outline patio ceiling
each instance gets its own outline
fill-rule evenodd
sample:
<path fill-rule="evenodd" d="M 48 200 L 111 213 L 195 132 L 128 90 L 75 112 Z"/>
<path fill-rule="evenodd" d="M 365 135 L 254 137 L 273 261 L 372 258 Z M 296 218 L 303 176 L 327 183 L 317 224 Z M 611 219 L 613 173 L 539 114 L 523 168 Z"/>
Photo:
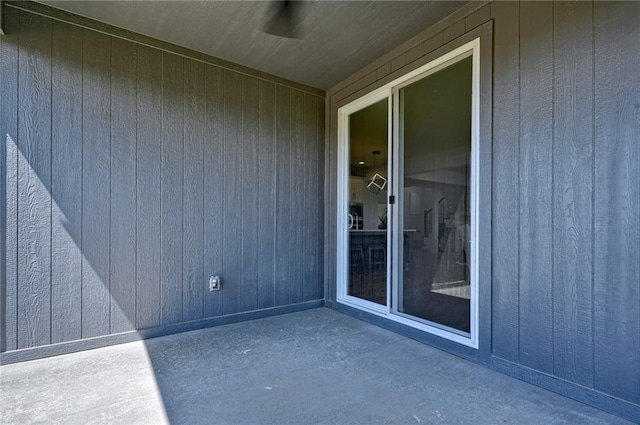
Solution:
<path fill-rule="evenodd" d="M 466 1 L 309 1 L 302 4 L 298 27 L 302 38 L 298 39 L 281 38 L 261 31 L 265 21 L 272 14 L 273 6 L 270 1 L 42 1 L 48 5 L 214 56 L 298 82 L 322 89 L 328 89 L 371 62 L 462 6 Z"/>

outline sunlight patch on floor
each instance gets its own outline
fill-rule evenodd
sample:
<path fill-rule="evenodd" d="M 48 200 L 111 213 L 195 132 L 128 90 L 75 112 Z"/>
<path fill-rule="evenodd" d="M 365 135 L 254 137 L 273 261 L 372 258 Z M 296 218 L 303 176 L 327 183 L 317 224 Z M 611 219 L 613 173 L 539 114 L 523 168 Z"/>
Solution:
<path fill-rule="evenodd" d="M 0 423 L 31 423 L 41 421 L 52 423 L 58 422 L 67 424 L 82 423 L 142 423 L 169 424 L 161 392 L 156 381 L 153 366 L 143 342 L 134 342 L 105 348 L 27 362 L 0 366 L 0 402 L 1 406 Z"/>

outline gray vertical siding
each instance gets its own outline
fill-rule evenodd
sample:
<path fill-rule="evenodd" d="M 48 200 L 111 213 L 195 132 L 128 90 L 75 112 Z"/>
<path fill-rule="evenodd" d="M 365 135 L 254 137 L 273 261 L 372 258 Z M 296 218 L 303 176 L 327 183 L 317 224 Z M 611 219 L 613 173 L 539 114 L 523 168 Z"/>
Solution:
<path fill-rule="evenodd" d="M 593 386 L 593 293 L 591 284 L 593 279 L 593 210 L 592 197 L 587 195 L 593 191 L 593 126 L 581 123 L 593 123 L 593 73 L 584 71 L 590 69 L 593 56 L 591 12 L 592 5 L 587 2 L 555 3 L 553 15 L 555 21 L 554 48 L 553 108 L 554 112 L 553 168 L 555 172 L 553 176 L 553 272 L 554 282 L 564 282 L 553 286 L 554 326 L 553 343 L 555 355 L 553 369 L 558 377 L 589 387 Z"/>
<path fill-rule="evenodd" d="M 276 257 L 275 253 L 276 233 L 276 175 L 273 171 L 276 162 L 275 135 L 275 110 L 276 104 L 275 89 L 273 85 L 260 81 L 259 86 L 259 111 L 258 158 L 257 183 L 258 187 L 257 204 L 261 206 L 261 211 L 258 217 L 258 231 L 257 236 L 258 258 L 262 259 L 258 265 L 257 308 L 263 308 L 273 305 L 275 300 L 275 273 Z"/>
<path fill-rule="evenodd" d="M 161 224 L 160 220 L 161 184 L 161 159 L 162 52 L 143 46 L 138 46 L 137 59 L 137 103 L 136 126 L 137 141 L 136 160 L 136 323 L 137 329 L 152 328 L 160 325 L 160 306 Z"/>
<path fill-rule="evenodd" d="M 222 154 L 224 150 L 224 120 L 223 71 L 217 67 L 205 66 L 205 127 L 203 153 L 204 166 L 203 173 L 204 203 L 204 211 L 214 212 L 205 214 L 207 218 L 204 222 L 204 276 L 221 275 L 223 270 L 223 244 L 219 236 L 223 234 L 223 211 L 218 208 L 224 204 L 224 170 L 225 158 Z M 204 306 L 204 317 L 213 317 L 222 315 L 222 292 L 207 293 L 205 287 Z M 219 190 L 211 190 L 211 188 L 219 188 Z"/>
<path fill-rule="evenodd" d="M 184 58 L 163 51 L 162 58 L 162 118 L 161 141 L 161 203 L 160 207 L 161 227 L 161 321 L 163 325 L 179 322 L 183 315 L 183 296 L 182 285 L 184 261 L 183 254 L 183 212 L 184 194 L 183 189 L 184 167 L 184 119 L 183 64 Z"/>
<path fill-rule="evenodd" d="M 18 349 L 49 343 L 51 334 L 51 274 L 51 198 L 49 194 L 51 185 L 51 21 L 35 15 L 20 15 L 20 26 L 25 29 L 25 36 L 20 38 L 21 49 L 18 54 L 18 170 L 18 209 L 18 276 L 21 282 L 18 288 L 18 314 L 17 321 L 23 325 L 18 327 Z"/>
<path fill-rule="evenodd" d="M 322 224 L 323 99 L 321 92 L 256 74 L 243 73 L 213 65 L 194 54 L 193 58 L 13 8 L 5 5 L 6 36 L 0 38 L 0 133 L 2 137 L 2 351 L 13 351 L 143 329 L 151 329 L 322 299 Z M 224 288 L 218 292 L 208 291 L 208 277 L 221 274 Z"/>
<path fill-rule="evenodd" d="M 640 31 L 640 2 L 605 4 L 596 3 L 593 10 L 594 58 L 593 70 L 595 82 L 594 95 L 594 191 L 594 317 L 594 388 L 640 405 L 640 165 Z"/>
<path fill-rule="evenodd" d="M 82 220 L 82 33 L 83 29 L 59 22 L 53 22 L 52 37 L 52 103 L 56 105 L 52 110 L 52 178 L 51 197 L 56 200 L 52 205 L 52 213 L 51 316 L 61 318 L 52 323 L 52 342 L 57 343 L 81 338 L 81 310 L 73 307 L 81 304 L 82 288 L 82 249 L 76 242 L 81 240 Z"/>
<path fill-rule="evenodd" d="M 203 318 L 205 289 L 204 266 L 204 127 L 205 99 L 205 75 L 204 64 L 193 60 L 184 60 L 184 130 L 184 178 L 183 227 L 184 231 L 183 246 L 183 320 L 196 320 Z"/>
<path fill-rule="evenodd" d="M 552 179 L 552 106 L 552 57 L 553 49 L 552 16 L 553 2 L 522 2 L 520 6 L 520 147 L 519 212 L 520 219 L 519 252 L 519 276 L 520 320 L 519 339 L 521 364 L 548 373 L 552 373 L 553 343 L 539 344 L 553 334 L 552 317 L 552 291 L 553 283 L 551 258 L 553 249 L 551 242 L 552 232 L 552 208 L 553 202 Z"/>
<path fill-rule="evenodd" d="M 639 2 L 497 2 L 472 7 L 441 22 L 328 91 L 328 136 L 326 177 L 328 186 L 326 250 L 327 300 L 335 301 L 335 181 L 337 108 L 451 49 L 481 24 L 493 20 L 492 110 L 484 109 L 480 113 L 491 111 L 491 133 L 482 133 L 492 141 L 490 162 L 491 180 L 490 204 L 480 205 L 481 211 L 490 211 L 490 229 L 480 229 L 481 238 L 488 230 L 491 240 L 491 262 L 480 263 L 480 292 L 490 291 L 491 302 L 481 306 L 482 325 L 491 331 L 481 330 L 480 352 L 489 345 L 489 357 L 425 338 L 431 342 L 524 379 L 637 420 L 640 416 L 640 164 L 640 10 Z"/>
<path fill-rule="evenodd" d="M 290 88 L 279 86 L 276 89 L 276 115 L 275 134 L 277 147 L 276 152 L 276 162 L 280 164 L 276 171 L 276 199 L 280 198 L 292 192 L 290 174 L 290 170 L 293 165 L 290 159 L 291 144 L 290 97 Z M 275 246 L 276 260 L 275 280 L 286 283 L 275 289 L 275 303 L 289 303 L 288 288 L 291 281 L 290 269 L 292 257 L 292 251 L 284 249 L 292 240 L 293 227 L 291 225 L 295 206 L 288 204 L 278 205 L 278 213 L 275 224 L 275 232 L 276 242 Z"/>
<path fill-rule="evenodd" d="M 239 209 L 242 213 L 241 238 L 241 277 L 242 281 L 240 299 L 240 311 L 249 311 L 257 308 L 258 290 L 258 260 L 257 256 L 258 216 L 260 209 L 258 202 L 258 151 L 258 117 L 258 81 L 249 77 L 242 77 L 242 137 L 244 141 L 241 162 L 240 180 L 241 184 L 240 193 L 242 194 L 241 205 Z"/>
<path fill-rule="evenodd" d="M 17 234 L 18 226 L 17 222 L 18 190 L 17 180 L 18 174 L 18 148 L 16 143 L 18 127 L 18 95 L 17 91 L 18 73 L 18 50 L 14 47 L 18 41 L 17 35 L 19 24 L 17 11 L 8 9 L 3 14 L 3 29 L 6 35 L 0 37 L 0 93 L 0 122 L 1 130 L 0 165 L 2 172 L 0 176 L 0 205 L 6 207 L 0 209 L 0 226 L 2 226 L 4 236 L 1 240 L 0 273 L 0 294 L 3 298 L 0 304 L 2 306 L 0 350 L 15 350 L 17 346 L 17 281 L 18 277 Z"/>
<path fill-rule="evenodd" d="M 137 45 L 128 41 L 112 38 L 111 71 L 111 103 L 110 108 L 111 132 L 111 163 L 110 174 L 111 178 L 110 195 L 111 200 L 110 221 L 110 258 L 111 296 L 114 302 L 110 302 L 110 332 L 123 332 L 135 329 L 135 314 L 136 296 L 135 285 L 129 284 L 136 279 L 136 138 L 137 83 L 136 79 L 137 65 Z"/>
<path fill-rule="evenodd" d="M 221 242 L 223 247 L 223 260 L 222 271 L 226 277 L 223 295 L 223 314 L 233 314 L 239 311 L 241 291 L 242 263 L 241 253 L 242 235 L 240 226 L 242 217 L 242 180 L 241 167 L 243 146 L 239 143 L 242 132 L 242 76 L 233 72 L 223 71 L 224 125 L 224 145 L 223 152 L 225 159 L 222 170 L 223 178 L 223 208 L 221 212 L 223 216 L 223 237 Z"/>
<path fill-rule="evenodd" d="M 109 333 L 110 323 L 110 243 L 109 232 L 111 224 L 110 173 L 111 162 L 110 133 L 111 122 L 109 110 L 111 100 L 110 79 L 110 38 L 103 34 L 83 30 L 82 143 L 82 219 L 81 241 L 79 245 L 82 251 L 82 304 L 73 307 L 82 311 L 82 338 L 95 337 Z M 17 283 L 21 289 L 22 278 Z M 24 220 L 19 214 L 18 221 Z M 21 12 L 21 17 L 29 14 Z"/>
<path fill-rule="evenodd" d="M 303 199 L 304 183 L 304 142 L 303 121 L 304 117 L 303 112 L 303 94 L 297 91 L 291 91 L 290 94 L 291 110 L 290 108 L 291 138 L 292 142 L 290 150 L 290 180 L 291 184 L 290 189 L 293 199 L 294 206 L 290 211 L 290 220 L 293 225 L 292 229 L 290 242 L 292 242 L 298 246 L 303 246 L 304 219 L 298 213 L 300 209 L 304 209 Z M 303 259 L 302 250 L 296 250 L 291 253 L 289 266 L 290 274 L 292 280 L 298 276 L 302 276 L 303 266 Z M 303 286 L 289 286 L 289 302 L 294 303 L 301 302 L 303 297 Z M 301 178 L 295 178 L 295 176 L 301 176 Z"/>
<path fill-rule="evenodd" d="M 492 214 L 496 217 L 500 217 L 500 225 L 493 226 L 492 285 L 493 305 L 518 306 L 519 300 L 518 279 L 519 244 L 513 242 L 519 240 L 520 225 L 519 216 L 519 190 L 518 186 L 519 174 L 519 126 L 505 126 L 495 125 L 495 117 L 500 117 L 501 121 L 515 123 L 520 122 L 519 91 L 520 80 L 518 73 L 511 71 L 519 67 L 519 55 L 509 47 L 518 39 L 519 25 L 519 3 L 506 1 L 503 7 L 491 6 L 494 19 L 494 66 L 493 73 L 495 83 L 493 96 L 493 145 Z M 492 354 L 504 358 L 517 358 L 519 349 L 519 317 L 517 308 L 492 308 Z M 511 245 L 511 249 L 497 249 L 497 247 Z"/>
<path fill-rule="evenodd" d="M 640 405 L 640 277 L 638 263 L 640 256 L 640 181 L 639 177 L 640 85 L 638 74 L 640 43 L 640 4 L 631 3 L 521 3 L 519 9 L 512 4 L 499 2 L 492 5 L 495 22 L 495 87 L 500 87 L 500 77 L 515 90 L 513 98 L 519 99 L 519 127 L 512 121 L 502 119 L 500 98 L 494 99 L 494 136 L 494 150 L 507 151 L 519 142 L 519 151 L 503 156 L 494 156 L 494 173 L 510 173 L 511 177 L 494 180 L 495 206 L 493 225 L 500 228 L 518 216 L 518 226 L 509 225 L 504 231 L 517 234 L 517 238 L 494 238 L 493 252 L 518 252 L 518 263 L 509 262 L 504 269 L 494 262 L 493 291 L 503 295 L 518 287 L 517 299 L 494 297 L 494 356 Z M 519 66 L 502 68 L 497 65 L 517 59 Z M 514 27 L 519 16 L 519 30 Z"/>

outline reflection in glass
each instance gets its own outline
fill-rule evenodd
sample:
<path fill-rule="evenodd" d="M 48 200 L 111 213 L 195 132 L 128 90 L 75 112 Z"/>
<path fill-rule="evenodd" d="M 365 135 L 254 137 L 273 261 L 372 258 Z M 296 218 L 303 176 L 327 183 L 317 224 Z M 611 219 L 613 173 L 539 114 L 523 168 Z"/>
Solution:
<path fill-rule="evenodd" d="M 349 295 L 386 306 L 387 294 L 387 203 L 388 119 L 388 100 L 385 99 L 349 115 L 349 172 L 348 252 L 349 278 L 347 291 Z"/>
<path fill-rule="evenodd" d="M 397 312 L 421 319 L 466 333 L 470 333 L 470 266 L 469 262 L 471 214 L 470 206 L 472 59 L 468 57 L 399 90 L 400 137 L 403 148 L 403 167 L 401 171 L 400 218 L 404 234 L 402 268 L 398 291 Z"/>

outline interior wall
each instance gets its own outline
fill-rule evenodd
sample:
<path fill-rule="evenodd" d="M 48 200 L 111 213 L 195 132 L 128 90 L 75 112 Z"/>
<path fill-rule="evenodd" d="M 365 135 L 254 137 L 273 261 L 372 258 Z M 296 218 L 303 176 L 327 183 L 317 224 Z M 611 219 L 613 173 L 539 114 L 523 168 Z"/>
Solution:
<path fill-rule="evenodd" d="M 1 351 L 12 351 L 144 329 L 163 328 L 218 317 L 235 317 L 241 313 L 322 300 L 324 95 L 318 90 L 225 68 L 195 58 L 110 35 L 108 28 L 95 31 L 4 5 L 4 36 L 0 38 L 0 133 L 2 137 L 2 283 L 4 306 Z M 211 275 L 222 276 L 222 290 L 211 293 L 207 284 Z"/>
<path fill-rule="evenodd" d="M 481 94 L 481 121 L 489 119 L 489 130 L 481 130 L 481 138 L 491 144 L 491 156 L 480 159 L 481 172 L 490 172 L 488 184 L 480 187 L 480 235 L 489 232 L 490 240 L 480 247 L 480 298 L 491 300 L 480 307 L 480 350 L 476 353 L 439 339 L 395 326 L 397 330 L 512 375 L 636 421 L 640 416 L 640 173 L 640 72 L 640 3 L 631 2 L 500 2 L 472 5 L 442 21 L 328 91 L 327 146 L 327 229 L 335 228 L 336 182 L 337 108 L 453 49 L 483 25 L 493 25 L 493 40 L 481 55 L 492 55 L 493 71 L 481 78 L 481 83 L 492 87 L 488 96 Z M 347 310 L 335 304 L 335 232 L 326 231 L 326 278 L 329 304 Z M 384 326 L 384 322 L 365 313 L 349 311 Z"/>

